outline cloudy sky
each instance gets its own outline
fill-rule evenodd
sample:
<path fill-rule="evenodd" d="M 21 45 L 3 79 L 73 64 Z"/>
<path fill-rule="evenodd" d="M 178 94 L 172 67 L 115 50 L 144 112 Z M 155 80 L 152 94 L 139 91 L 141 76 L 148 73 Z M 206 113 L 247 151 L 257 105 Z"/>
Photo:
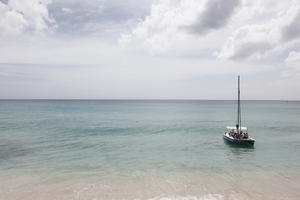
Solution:
<path fill-rule="evenodd" d="M 236 95 L 236 77 L 239 73 L 242 77 L 242 99 L 268 99 L 293 100 L 300 99 L 300 0 L 143 0 L 0 0 L 0 98 L 39 98 L 122 99 L 234 99 Z"/>

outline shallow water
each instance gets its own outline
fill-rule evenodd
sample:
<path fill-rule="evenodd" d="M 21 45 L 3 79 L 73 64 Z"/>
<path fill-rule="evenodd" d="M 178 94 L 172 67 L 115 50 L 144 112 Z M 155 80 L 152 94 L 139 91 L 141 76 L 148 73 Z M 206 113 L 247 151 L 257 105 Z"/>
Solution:
<path fill-rule="evenodd" d="M 242 101 L 242 115 L 243 125 L 249 127 L 249 134 L 257 140 L 253 148 L 237 148 L 227 145 L 222 138 L 225 126 L 234 125 L 236 118 L 236 103 L 232 101 L 115 101 L 108 100 L 96 101 L 66 100 L 62 101 L 34 100 L 21 101 L 1 100 L 0 106 L 0 185 L 2 189 L 0 199 L 275 199 L 300 199 L 300 173 L 300 102 L 270 101 Z"/>

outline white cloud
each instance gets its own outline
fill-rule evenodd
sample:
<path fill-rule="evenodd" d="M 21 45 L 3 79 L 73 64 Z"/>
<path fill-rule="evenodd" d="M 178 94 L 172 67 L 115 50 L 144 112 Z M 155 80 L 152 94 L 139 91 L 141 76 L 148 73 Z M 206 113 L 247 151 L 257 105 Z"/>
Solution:
<path fill-rule="evenodd" d="M 202 35 L 206 33 L 211 30 L 216 29 L 214 30 L 221 28 L 227 24 L 231 17 L 234 13 L 235 9 L 240 5 L 240 0 L 210 0 L 206 2 L 206 3 L 204 11 L 199 15 L 195 23 L 189 26 L 189 30 L 193 33 Z"/>
<path fill-rule="evenodd" d="M 24 18 L 21 13 L 15 12 L 11 10 L 10 10 L 8 6 L 0 2 L 0 33 L 1 35 L 12 34 L 18 34 L 26 27 L 27 23 L 27 22 Z"/>
<path fill-rule="evenodd" d="M 296 40 L 300 38 L 300 2 L 298 2 L 296 3 L 291 5 L 291 7 L 287 12 L 286 17 L 287 18 L 282 21 L 282 24 L 284 24 L 282 27 L 282 38 L 280 38 L 284 41 L 289 41 Z M 280 19 L 282 20 L 284 19 Z"/>
<path fill-rule="evenodd" d="M 285 60 L 286 63 L 289 64 L 299 64 L 300 62 L 300 52 L 293 51 L 291 52 L 290 52 L 288 56 Z"/>
<path fill-rule="evenodd" d="M 207 49 L 211 51 L 210 47 L 215 48 L 215 55 L 219 58 L 236 60 L 251 59 L 258 59 L 263 58 L 275 52 L 279 52 L 298 42 L 300 37 L 300 2 L 295 0 L 280 1 L 268 0 L 261 1 L 239 0 L 222 1 L 218 0 L 203 1 L 189 0 L 161 0 L 152 5 L 150 14 L 135 27 L 131 32 L 121 35 L 119 42 L 121 46 L 135 48 L 139 50 L 146 51 L 152 55 L 160 54 L 172 51 L 176 48 L 182 47 L 189 52 L 188 46 L 191 46 L 193 50 L 197 43 L 199 49 Z M 218 50 L 219 42 L 224 40 L 222 48 Z M 231 36 L 227 33 L 231 32 Z"/>
<path fill-rule="evenodd" d="M 128 0 L 124 1 L 116 0 L 91 0 L 87 1 L 77 0 L 53 0 L 53 3 L 49 7 L 49 14 L 57 21 L 55 30 L 57 35 L 76 36 L 86 36 L 84 37 L 92 36 L 115 40 L 119 36 L 120 32 L 123 32 L 135 25 L 138 19 L 144 18 L 148 14 L 151 3 L 154 0 Z"/>
<path fill-rule="evenodd" d="M 73 13 L 73 10 L 72 9 L 63 7 L 61 10 L 66 13 Z"/>
<path fill-rule="evenodd" d="M 300 75 L 300 52 L 295 51 L 291 51 L 288 56 L 285 60 L 284 62 L 285 62 L 287 68 L 285 72 L 284 70 L 284 76 L 288 76 L 289 77 L 297 75 Z"/>
<path fill-rule="evenodd" d="M 271 29 L 269 25 L 247 25 L 240 28 L 235 32 L 233 36 L 228 39 L 224 45 L 220 53 L 216 54 L 220 58 L 227 58 L 235 60 L 241 59 L 245 59 L 251 57 L 260 58 L 268 52 L 276 47 L 276 44 L 279 38 L 278 35 L 278 28 Z"/>
<path fill-rule="evenodd" d="M 283 50 L 293 43 L 297 42 L 300 37 L 300 1 L 289 1 L 286 3 L 290 6 L 286 10 L 286 6 L 278 6 L 277 15 L 268 16 L 270 19 L 266 22 L 262 24 L 258 22 L 256 22 L 239 27 L 234 33 L 226 42 L 223 46 L 221 50 L 217 55 L 218 58 L 224 58 L 236 60 L 242 59 L 255 58 L 261 58 L 266 56 L 270 54 L 275 51 Z M 268 4 L 266 2 L 265 9 L 266 9 Z M 273 3 L 276 5 L 276 2 Z"/>
<path fill-rule="evenodd" d="M 225 25 L 238 3 L 236 0 L 231 1 L 232 4 L 227 4 L 219 3 L 222 1 L 216 0 L 212 1 L 182 0 L 178 0 L 174 1 L 170 0 L 161 0 L 152 5 L 150 14 L 135 27 L 130 33 L 122 34 L 119 41 L 122 46 L 129 46 L 142 49 L 147 51 L 151 54 L 159 54 L 172 49 L 172 45 L 183 41 L 187 43 L 196 40 L 194 33 L 200 34 L 200 32 L 205 33 L 213 29 L 217 29 L 221 28 Z M 217 21 L 210 21 L 213 17 Z M 215 10 L 215 6 L 220 9 Z"/>
<path fill-rule="evenodd" d="M 9 0 L 6 5 L 0 1 L 0 33 L 2 36 L 9 35 L 17 35 L 26 31 L 43 31 L 48 29 L 48 24 L 53 22 L 51 18 L 49 17 L 48 12 L 47 5 L 52 2 L 48 0 Z"/>

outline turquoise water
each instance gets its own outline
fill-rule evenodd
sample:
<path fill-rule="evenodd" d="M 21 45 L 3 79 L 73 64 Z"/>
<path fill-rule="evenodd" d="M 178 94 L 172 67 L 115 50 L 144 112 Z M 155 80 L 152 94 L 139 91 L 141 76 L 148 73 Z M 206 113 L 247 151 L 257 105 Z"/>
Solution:
<path fill-rule="evenodd" d="M 249 135 L 257 140 L 253 148 L 238 148 L 229 146 L 221 139 L 227 125 L 235 125 L 236 117 L 236 102 L 232 101 L 153 101 L 101 100 L 97 101 L 87 100 L 1 100 L 0 105 L 0 176 L 19 174 L 35 175 L 44 174 L 60 176 L 94 177 L 110 179 L 111 176 L 115 179 L 135 176 L 139 174 L 166 174 L 179 173 L 218 175 L 227 174 L 260 173 L 271 172 L 275 174 L 287 173 L 300 175 L 300 102 L 272 101 L 242 101 L 242 117 L 243 125 L 249 127 Z"/>

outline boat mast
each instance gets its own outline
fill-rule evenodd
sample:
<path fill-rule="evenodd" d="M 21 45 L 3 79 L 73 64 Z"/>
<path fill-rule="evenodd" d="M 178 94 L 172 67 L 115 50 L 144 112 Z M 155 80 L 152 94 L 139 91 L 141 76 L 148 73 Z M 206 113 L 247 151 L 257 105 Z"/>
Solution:
<path fill-rule="evenodd" d="M 238 111 L 237 126 L 237 133 L 240 134 L 241 132 L 241 112 L 240 97 L 240 76 L 238 76 Z"/>

